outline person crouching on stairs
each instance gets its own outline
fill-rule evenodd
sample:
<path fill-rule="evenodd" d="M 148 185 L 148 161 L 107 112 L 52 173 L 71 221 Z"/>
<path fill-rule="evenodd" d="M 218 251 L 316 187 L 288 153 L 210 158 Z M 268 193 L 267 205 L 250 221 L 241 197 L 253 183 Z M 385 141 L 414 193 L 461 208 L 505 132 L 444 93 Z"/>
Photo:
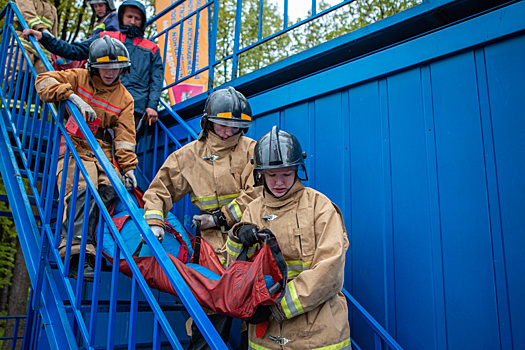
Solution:
<path fill-rule="evenodd" d="M 134 102 L 132 96 L 120 82 L 120 75 L 127 72 L 131 64 L 126 47 L 118 40 L 104 35 L 92 43 L 89 50 L 88 69 L 74 69 L 41 73 L 36 78 L 35 87 L 42 101 L 47 102 L 56 102 L 68 100 L 75 104 L 88 123 L 100 120 L 100 124 L 95 134 L 97 141 L 117 173 L 127 187 L 136 187 L 137 183 L 134 172 L 138 162 L 135 152 L 136 141 L 134 119 Z M 68 132 L 70 137 L 86 169 L 106 207 L 114 203 L 118 197 L 107 176 L 84 138 Z M 86 187 L 85 179 L 79 174 L 77 202 L 75 212 L 69 277 L 77 278 Z M 99 214 L 98 205 L 91 199 L 87 232 L 86 256 L 83 277 L 85 281 L 94 281 L 94 258 L 96 253 L 94 236 Z M 75 168 L 75 159 L 70 154 L 65 191 L 65 218 L 62 225 L 62 240 L 59 247 L 60 254 L 64 258 L 66 248 L 69 211 Z M 65 141 L 62 136 L 60 149 L 61 153 L 57 168 L 57 185 L 60 189 L 63 172 Z M 113 161 L 113 156 L 118 166 Z"/>

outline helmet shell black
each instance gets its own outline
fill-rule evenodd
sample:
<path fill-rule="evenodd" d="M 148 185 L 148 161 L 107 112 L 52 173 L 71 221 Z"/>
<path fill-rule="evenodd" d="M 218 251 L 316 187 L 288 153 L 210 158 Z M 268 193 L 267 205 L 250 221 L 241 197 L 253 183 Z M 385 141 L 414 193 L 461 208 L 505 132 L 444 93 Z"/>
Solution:
<path fill-rule="evenodd" d="M 279 129 L 277 126 L 273 126 L 271 131 L 262 136 L 258 141 L 255 147 L 254 152 L 255 159 L 254 160 L 255 166 L 254 170 L 255 186 L 263 184 L 261 173 L 265 170 L 293 167 L 305 174 L 304 178 L 299 177 L 300 180 L 308 180 L 304 159 L 306 158 L 306 154 L 303 150 L 297 138 L 292 134 Z"/>
<path fill-rule="evenodd" d="M 249 103 L 244 95 L 236 90 L 232 87 L 227 87 L 229 88 L 214 91 L 208 98 L 205 104 L 203 120 L 213 122 L 221 125 L 244 129 L 251 127 L 252 112 Z"/>
<path fill-rule="evenodd" d="M 96 68 L 115 69 L 119 68 L 128 70 L 131 64 L 128 51 L 122 42 L 105 34 L 103 37 L 95 40 L 90 44 L 89 50 L 88 69 L 92 70 Z"/>
<path fill-rule="evenodd" d="M 90 5 L 98 4 L 103 3 L 107 4 L 108 9 L 106 10 L 111 11 L 115 11 L 116 9 L 115 5 L 113 0 L 91 0 L 87 3 Z"/>

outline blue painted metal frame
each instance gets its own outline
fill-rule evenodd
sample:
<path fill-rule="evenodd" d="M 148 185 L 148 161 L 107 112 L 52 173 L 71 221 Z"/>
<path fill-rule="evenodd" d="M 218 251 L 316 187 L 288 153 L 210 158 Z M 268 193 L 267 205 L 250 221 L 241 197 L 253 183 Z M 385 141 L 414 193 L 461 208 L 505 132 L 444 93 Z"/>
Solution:
<path fill-rule="evenodd" d="M 81 307 L 83 289 L 88 288 L 82 281 L 85 254 L 87 223 L 83 224 L 81 246 L 79 277 L 76 286 L 67 278 L 72 235 L 68 235 L 66 258 L 64 266 L 57 250 L 60 237 L 64 198 L 59 198 L 56 222 L 53 228 L 50 215 L 54 208 L 55 178 L 60 142 L 50 142 L 63 137 L 66 144 L 63 173 L 60 193 L 64 193 L 70 155 L 75 161 L 71 212 L 75 209 L 78 184 L 80 173 L 86 181 L 86 204 L 93 199 L 100 209 L 99 224 L 97 231 L 98 241 L 102 241 L 102 222 L 108 226 L 116 241 L 116 253 L 121 252 L 134 274 L 134 284 L 139 285 L 155 315 L 154 343 L 160 344 L 161 331 L 174 348 L 182 348 L 171 326 L 133 260 L 114 224 L 72 143 L 63 124 L 66 103 L 98 160 L 147 243 L 151 246 L 155 256 L 183 303 L 213 349 L 227 349 L 224 344 L 165 253 L 138 210 L 78 111 L 71 102 L 61 103 L 57 114 L 50 104 L 42 104 L 42 116 L 51 115 L 51 120 L 46 122 L 42 117 L 37 124 L 39 107 L 32 117 L 33 128 L 27 134 L 30 138 L 29 147 L 24 148 L 19 136 L 26 134 L 25 130 L 21 133 L 17 127 L 21 117 L 25 126 L 29 120 L 27 110 L 24 116 L 20 114 L 20 108 L 5 112 L 1 122 L 3 141 L 1 145 L 5 150 L 2 154 L 2 172 L 5 178 L 20 173 L 8 134 L 12 132 L 32 193 L 41 193 L 34 197 L 43 222 L 38 226 L 34 220 L 27 196 L 13 194 L 26 192 L 21 177 L 15 178 L 18 184 L 6 181 L 10 199 L 16 202 L 12 206 L 17 212 L 17 218 L 28 218 L 17 222 L 29 272 L 35 292 L 31 301 L 32 309 L 42 315 L 49 325 L 55 324 L 57 319 L 61 320 L 59 327 L 46 327 L 48 338 L 54 340 L 56 348 L 77 348 L 74 332 L 78 331 L 82 343 L 91 348 L 95 341 L 102 245 L 97 246 L 95 281 L 92 285 L 93 295 L 89 328 L 85 322 Z M 2 60 L 8 56 L 10 61 L 15 51 L 15 63 L 23 55 L 25 68 L 31 68 L 29 83 L 33 86 L 36 73 L 30 64 L 24 50 L 18 50 L 22 46 L 12 27 L 13 13 L 24 28 L 28 28 L 15 5 L 10 2 L 2 12 L 5 19 L 2 38 L 3 53 L 7 53 L 8 39 L 18 41 L 17 50 L 9 50 L 11 55 L 2 55 Z M 114 328 L 117 298 L 118 263 L 112 267 L 109 328 Z M 72 330 L 62 302 L 64 297 L 70 301 L 70 309 L 74 320 Z M 18 74 L 15 97 L 24 100 L 18 93 L 22 77 L 24 81 L 23 94 L 27 83 L 26 74 Z M 36 41 L 30 38 L 35 50 L 49 69 L 50 65 Z M 44 130 L 48 130 L 47 137 L 47 148 L 49 157 L 41 158 L 40 152 L 43 148 Z M 43 179 L 42 192 L 38 191 L 36 184 L 38 177 Z M 60 278 L 53 278 L 52 266 L 57 266 Z M 113 348 L 112 331 L 106 345 L 108 349 Z M 4 106 L 8 105 L 4 94 L 6 87 L 5 82 L 1 97 Z M 4 79 L 11 82 L 9 91 L 13 91 L 14 79 Z M 137 293 L 135 287 L 132 302 L 136 304 Z M 44 172 L 40 177 L 39 170 L 43 161 Z M 9 66 L 3 62 L 7 68 L 6 77 L 10 77 Z M 37 142 L 37 151 L 33 150 L 33 141 Z M 60 317 L 53 319 L 49 311 Z M 66 295 L 60 295 L 62 287 Z M 62 336 L 57 336 L 57 331 L 62 332 Z M 72 220 L 68 232 L 72 231 Z M 36 170 L 31 171 L 31 163 Z M 36 156 L 32 162 L 32 153 Z M 55 292 L 49 294 L 49 288 Z M 3 158 L 10 154 L 10 158 Z"/>

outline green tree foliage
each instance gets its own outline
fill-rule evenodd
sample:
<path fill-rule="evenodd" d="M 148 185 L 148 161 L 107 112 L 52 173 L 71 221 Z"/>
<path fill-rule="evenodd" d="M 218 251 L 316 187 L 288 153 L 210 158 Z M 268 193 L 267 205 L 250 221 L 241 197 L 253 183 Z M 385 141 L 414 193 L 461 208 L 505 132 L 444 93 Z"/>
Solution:
<path fill-rule="evenodd" d="M 14 263 L 16 251 L 16 231 L 12 218 L 0 217 L 0 291 L 3 290 L 10 285 L 13 274 Z M 10 210 L 7 203 L 3 202 L 0 202 L 0 212 L 9 212 Z M 3 182 L 0 182 L 0 194 L 5 195 L 6 193 Z M 5 305 L 0 305 L 0 310 L 4 309 Z"/>
<path fill-rule="evenodd" d="M 416 5 L 420 4 L 424 0 L 357 0 L 340 8 L 305 25 L 300 27 L 291 34 L 294 44 L 292 50 L 294 54 L 316 46 L 365 26 L 403 11 Z M 331 7 L 331 5 L 322 0 L 318 4 L 318 13 Z M 302 19 L 297 19 L 295 24 Z M 311 15 L 311 11 L 309 11 L 309 16 Z"/>
<path fill-rule="evenodd" d="M 261 27 L 259 24 L 259 0 L 244 0 L 242 8 L 242 20 L 241 31 L 239 39 L 239 49 L 245 48 L 257 42 L 259 38 L 265 38 L 275 33 L 283 28 L 283 20 L 279 13 L 275 4 L 267 0 L 263 0 L 263 10 Z M 241 76 L 266 66 L 288 56 L 288 52 L 287 48 L 291 42 L 289 36 L 283 35 L 266 43 L 253 48 L 241 55 L 239 59 L 238 70 L 234 75 Z M 220 2 L 218 30 L 217 30 L 216 59 L 222 60 L 229 55 L 233 54 L 235 41 L 235 20 L 237 4 L 236 0 L 225 0 Z M 230 59 L 223 62 L 216 74 L 216 83 L 213 85 L 219 85 L 231 79 L 232 61 Z M 259 27 L 262 28 L 259 34 Z"/>

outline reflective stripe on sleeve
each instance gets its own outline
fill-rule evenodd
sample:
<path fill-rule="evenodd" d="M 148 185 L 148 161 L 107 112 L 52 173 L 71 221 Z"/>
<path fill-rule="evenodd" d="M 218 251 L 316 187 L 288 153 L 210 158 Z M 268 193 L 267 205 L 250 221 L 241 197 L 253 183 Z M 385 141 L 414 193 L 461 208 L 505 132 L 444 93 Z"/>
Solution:
<path fill-rule="evenodd" d="M 233 194 L 221 196 L 214 196 L 198 197 L 192 192 L 190 195 L 190 201 L 194 202 L 198 201 L 201 207 L 206 210 L 215 209 L 226 205 L 230 203 L 231 201 L 239 196 L 239 194 Z"/>
<path fill-rule="evenodd" d="M 294 281 L 288 281 L 286 292 L 284 297 L 281 301 L 281 305 L 285 314 L 288 319 L 299 315 L 304 313 L 303 309 L 299 301 L 297 293 L 295 288 Z"/>
<path fill-rule="evenodd" d="M 232 202 L 228 204 L 226 208 L 230 212 L 231 216 L 232 218 L 233 216 L 235 222 L 239 222 L 240 221 L 242 217 L 242 213 L 239 206 L 234 199 Z"/>
<path fill-rule="evenodd" d="M 39 18 L 43 21 L 43 22 L 45 26 L 46 26 L 51 30 L 53 27 L 53 21 L 50 21 L 52 20 L 46 18 L 46 17 L 43 16 Z"/>
<path fill-rule="evenodd" d="M 163 213 L 162 211 L 154 210 L 149 210 L 145 212 L 144 218 L 147 220 L 152 219 L 156 219 L 160 220 L 164 222 L 164 218 Z"/>
<path fill-rule="evenodd" d="M 32 28 L 36 25 L 41 24 L 45 25 L 44 24 L 40 18 L 38 17 L 34 18 L 32 20 L 28 21 L 28 25 L 31 29 Z"/>
<path fill-rule="evenodd" d="M 312 262 L 302 262 L 301 260 L 298 260 L 294 261 L 286 261 L 287 266 L 288 270 L 288 276 L 287 274 L 288 279 L 294 278 L 296 277 L 302 272 L 311 268 Z"/>
<path fill-rule="evenodd" d="M 135 144 L 130 142 L 124 141 L 116 141 L 115 144 L 115 150 L 122 149 L 130 150 L 130 151 L 134 152 L 135 150 Z"/>
<path fill-rule="evenodd" d="M 242 243 L 238 243 L 233 241 L 229 238 L 228 237 L 226 244 L 226 249 L 229 254 L 236 258 L 240 255 L 243 245 Z M 257 251 L 257 243 L 255 244 L 249 248 L 247 256 L 250 257 Z"/>

